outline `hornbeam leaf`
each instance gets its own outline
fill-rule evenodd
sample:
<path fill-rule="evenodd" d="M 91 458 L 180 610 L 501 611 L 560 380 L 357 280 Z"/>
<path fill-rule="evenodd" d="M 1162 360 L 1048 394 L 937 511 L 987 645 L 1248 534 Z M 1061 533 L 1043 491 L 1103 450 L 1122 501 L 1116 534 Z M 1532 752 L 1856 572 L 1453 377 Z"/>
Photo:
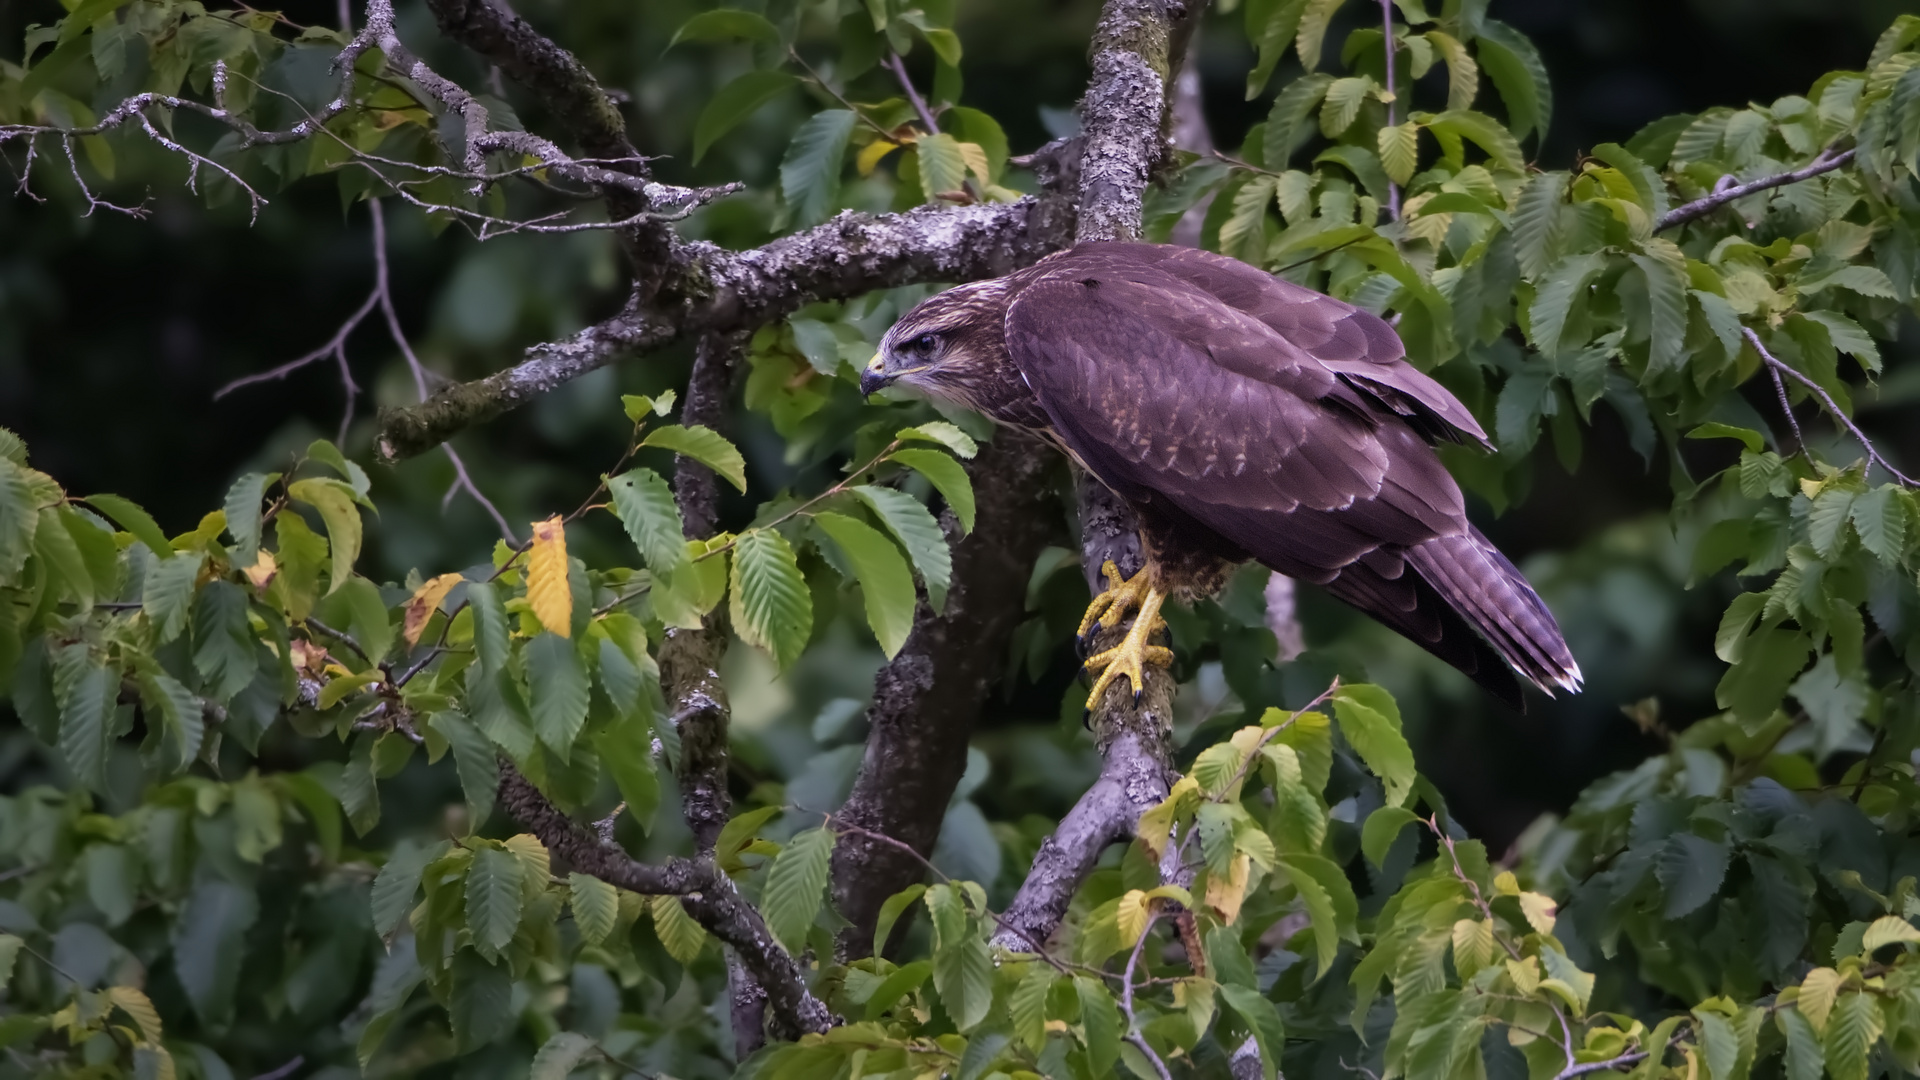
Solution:
<path fill-rule="evenodd" d="M 435 713 L 428 719 L 429 726 L 448 741 L 468 809 L 468 832 L 477 832 L 484 826 L 494 806 L 499 779 L 499 763 L 495 752 L 487 737 L 462 714 L 449 710 Z"/>
<path fill-rule="evenodd" d="M 1850 518 L 1865 548 L 1890 567 L 1897 564 L 1905 550 L 1907 533 L 1907 512 L 1898 490 L 1890 484 L 1862 494 L 1851 501 Z"/>
<path fill-rule="evenodd" d="M 919 449 L 907 449 L 894 452 L 890 460 L 914 470 L 926 478 L 940 493 L 954 513 L 964 532 L 971 532 L 975 522 L 975 502 L 971 482 L 964 468 L 949 455 L 935 451 Z"/>
<path fill-rule="evenodd" d="M 707 939 L 706 930 L 687 913 L 679 896 L 660 895 L 650 898 L 649 907 L 654 923 L 656 934 L 671 956 L 684 966 L 691 965 L 701 952 Z"/>
<path fill-rule="evenodd" d="M 1472 141 L 1498 165 L 1517 172 L 1524 170 L 1525 160 L 1517 139 L 1506 127 L 1485 114 L 1466 109 L 1450 109 L 1433 117 L 1427 124 L 1437 132 L 1446 132 Z"/>
<path fill-rule="evenodd" d="M 1391 695 L 1378 687 L 1364 684 L 1342 685 L 1334 694 L 1335 714 L 1343 734 L 1368 767 L 1385 785 L 1386 805 L 1400 806 L 1411 789 L 1416 777 L 1412 752 L 1402 732 L 1399 711 Z"/>
<path fill-rule="evenodd" d="M 796 833 L 774 859 L 769 869 L 761 904 L 768 928 L 790 953 L 798 953 L 820 910 L 836 834 L 822 827 Z"/>
<path fill-rule="evenodd" d="M 619 892 L 614 886 L 591 876 L 576 871 L 569 874 L 570 904 L 576 924 L 584 941 L 592 945 L 599 945 L 613 930 L 619 911 Z"/>
<path fill-rule="evenodd" d="M 578 652 L 567 639 L 551 633 L 541 633 L 528 641 L 524 651 L 529 689 L 530 703 L 536 736 L 564 762 L 569 760 L 573 745 L 585 721 L 589 702 L 588 674 Z"/>
<path fill-rule="evenodd" d="M 711 429 L 703 426 L 666 425 L 649 432 L 641 445 L 663 448 L 693 459 L 710 468 L 741 492 L 747 490 L 744 459 L 732 443 Z"/>
<path fill-rule="evenodd" d="M 474 852 L 466 874 L 465 889 L 465 907 L 467 923 L 476 943 L 488 952 L 497 953 L 511 943 L 520 921 L 524 895 L 522 885 L 524 870 L 521 860 L 512 853 L 492 846 L 483 846 Z"/>
<path fill-rule="evenodd" d="M 1075 975 L 1073 981 L 1080 1006 L 1092 1076 L 1109 1077 L 1119 1054 L 1119 1045 L 1122 1034 L 1119 1011 L 1112 996 L 1103 983 L 1090 977 Z"/>
<path fill-rule="evenodd" d="M 647 469 L 635 469 L 607 481 L 614 510 L 655 577 L 669 578 L 686 564 L 687 556 L 683 522 L 669 486 L 659 474 Z"/>
<path fill-rule="evenodd" d="M 253 563 L 261 541 L 263 514 L 261 504 L 266 487 L 280 474 L 248 473 L 239 478 L 228 491 L 224 501 L 226 528 L 234 540 L 233 558 L 236 566 L 245 567 Z"/>
<path fill-rule="evenodd" d="M 1378 89 L 1372 79 L 1364 76 L 1338 78 L 1325 90 L 1319 121 L 1322 134 L 1331 139 L 1337 139 L 1352 126 L 1365 102 Z"/>
<path fill-rule="evenodd" d="M 1558 253 L 1564 202 L 1569 176 L 1563 172 L 1545 172 L 1533 178 L 1521 189 L 1514 206 L 1515 254 L 1522 272 L 1528 280 L 1538 281 L 1547 273 Z"/>
<path fill-rule="evenodd" d="M 1488 19 L 1483 22 L 1481 31 L 1474 43 L 1480 64 L 1492 82 L 1506 108 L 1508 125 L 1518 140 L 1536 132 L 1544 140 L 1551 119 L 1553 98 L 1546 67 L 1538 51 L 1527 37 L 1504 22 Z"/>
<path fill-rule="evenodd" d="M 944 446 L 960 458 L 972 459 L 978 453 L 978 443 L 958 427 L 948 421 L 932 421 L 919 425 L 899 430 L 896 434 L 896 439 L 904 441 L 919 441 L 932 442 Z"/>
<path fill-rule="evenodd" d="M 782 192 L 795 226 L 804 227 L 819 223 L 831 215 L 838 199 L 845 156 L 857 117 L 851 110 L 833 109 L 819 112 L 807 120 L 794 135 L 780 168 Z"/>
<path fill-rule="evenodd" d="M 911 630 L 917 598 L 911 573 L 895 544 L 875 529 L 853 518 L 829 512 L 815 514 L 812 520 L 845 555 L 861 585 L 868 620 L 885 655 L 890 659 L 897 654 Z"/>
<path fill-rule="evenodd" d="M 1300 18 L 1295 44 L 1302 66 L 1311 73 L 1318 67 L 1321 59 L 1323 42 L 1333 16 L 1343 4 L 1345 0 L 1308 0 Z M 1107 1069 L 1095 1069 L 1096 1075 L 1104 1074 Z"/>
<path fill-rule="evenodd" d="M 1274 177 L 1255 175 L 1234 192 L 1231 204 L 1233 211 L 1219 229 L 1220 252 L 1258 265 L 1265 260 L 1267 244 L 1265 225 L 1267 210 L 1274 204 L 1276 191 Z"/>
<path fill-rule="evenodd" d="M 694 164 L 698 163 L 713 143 L 766 103 L 795 83 L 794 76 L 775 70 L 759 70 L 745 73 L 721 89 L 702 111 L 694 126 Z"/>
<path fill-rule="evenodd" d="M 1276 65 L 1294 42 L 1307 0 L 1274 0 L 1266 4 L 1251 2 L 1246 5 L 1246 35 L 1257 50 L 1258 61 L 1248 75 L 1246 87 L 1246 100 L 1253 100 L 1264 90 Z"/>
<path fill-rule="evenodd" d="M 124 530 L 142 542 L 159 559 L 169 559 L 174 553 L 164 534 L 152 517 L 142 508 L 130 500 L 111 494 L 100 494 L 87 497 L 84 501 L 109 517 Z"/>
<path fill-rule="evenodd" d="M 150 565 L 143 579 L 142 611 L 155 629 L 155 644 L 163 645 L 175 639 L 185 629 L 194 596 L 195 584 L 205 558 L 197 551 Z"/>
<path fill-rule="evenodd" d="M 376 876 L 371 889 L 371 908 L 375 932 L 383 937 L 395 932 L 412 910 L 424 868 L 446 851 L 449 845 L 444 841 L 423 848 L 406 839 L 397 844 Z"/>
<path fill-rule="evenodd" d="M 331 553 L 331 578 L 329 593 L 339 590 L 352 576 L 352 567 L 357 558 L 362 541 L 363 527 L 352 488 L 342 481 L 325 478 L 298 480 L 288 485 L 287 492 L 292 499 L 313 506 L 319 512 L 327 530 Z"/>
<path fill-rule="evenodd" d="M 174 749 L 175 768 L 185 769 L 197 758 L 204 739 L 205 723 L 200 699 L 165 671 L 143 672 L 138 679 L 150 724 L 155 714 L 159 717 L 166 740 Z"/>
<path fill-rule="evenodd" d="M 1605 269 L 1607 259 L 1598 253 L 1589 253 L 1568 258 L 1557 265 L 1539 286 L 1531 310 L 1531 336 L 1536 348 L 1548 356 L 1557 355 L 1565 326 L 1577 298 L 1583 297 L 1591 281 Z"/>
<path fill-rule="evenodd" d="M 1451 110 L 1471 108 L 1478 91 L 1479 67 L 1460 40 L 1441 30 L 1431 30 L 1424 35 L 1441 54 L 1448 67 L 1448 91 L 1447 108 Z M 1522 137 L 1517 131 L 1515 137 Z"/>
<path fill-rule="evenodd" d="M 669 49 L 683 41 L 702 42 L 724 42 L 745 40 L 764 45 L 774 46 L 780 44 L 780 34 L 776 27 L 764 17 L 756 13 L 737 9 L 718 9 L 698 13 L 681 25 L 668 44 Z"/>
<path fill-rule="evenodd" d="M 1678 919 L 1696 910 L 1718 893 L 1726 872 L 1730 850 L 1727 844 L 1709 840 L 1690 833 L 1677 833 L 1669 838 L 1660 851 L 1655 866 L 1656 876 L 1666 891 L 1665 918 Z"/>
<path fill-rule="evenodd" d="M 596 1042 L 592 1038 L 576 1032 L 563 1031 L 555 1034 L 543 1044 L 531 1062 L 529 1080 L 566 1080 L 581 1064 L 599 1053 Z M 707 14 L 720 14 L 723 12 L 708 12 Z"/>
<path fill-rule="evenodd" d="M 10 459 L 0 457 L 0 580 L 12 584 L 32 550 L 39 517 L 34 511 L 35 502 L 30 485 L 30 476 L 36 475 Z"/>
<path fill-rule="evenodd" d="M 737 633 L 750 644 L 766 649 L 783 669 L 793 664 L 804 648 L 812 632 L 812 600 L 790 544 L 776 530 L 754 529 L 740 536 L 734 554 L 730 591 L 730 614 Z"/>
<path fill-rule="evenodd" d="M 1310 73 L 1288 84 L 1276 98 L 1268 116 L 1262 148 L 1265 167 L 1273 171 L 1284 170 L 1308 119 L 1318 109 L 1334 79 L 1326 73 Z"/>
<path fill-rule="evenodd" d="M 505 613 L 497 592 L 491 582 L 469 582 L 466 594 L 467 603 L 474 613 L 473 637 L 480 670 L 490 675 L 498 674 L 506 664 L 509 648 L 510 632 Z"/>
<path fill-rule="evenodd" d="M 916 498 L 894 489 L 860 484 L 850 489 L 875 515 L 906 551 L 926 585 L 932 608 L 937 612 L 943 609 L 945 596 L 951 580 L 951 554 L 946 538 L 932 514 Z"/>
<path fill-rule="evenodd" d="M 60 700 L 59 748 L 69 770 L 80 784 L 97 792 L 106 791 L 106 758 L 113 739 L 111 729 L 119 678 L 117 672 L 88 660 L 79 677 L 66 686 Z M 68 646 L 75 653 L 85 654 L 86 645 Z"/>
<path fill-rule="evenodd" d="M 1645 246 L 1646 253 L 1629 256 L 1646 282 L 1651 312 L 1648 373 L 1652 375 L 1679 367 L 1686 355 L 1685 340 L 1688 318 L 1685 256 L 1677 246 L 1668 241 L 1650 239 Z"/>
<path fill-rule="evenodd" d="M 1868 373 L 1878 373 L 1882 366 L 1879 351 L 1874 341 L 1858 323 L 1847 315 L 1831 310 L 1801 312 L 1804 317 L 1825 327 L 1834 348 L 1854 357 Z"/>
<path fill-rule="evenodd" d="M 925 201 L 935 202 L 940 194 L 963 190 L 967 173 L 966 158 L 955 138 L 945 132 L 922 138 L 917 144 L 919 178 Z"/>
<path fill-rule="evenodd" d="M 1833 1080 L 1866 1080 L 1871 1052 L 1884 1029 L 1884 1018 L 1875 995 L 1858 990 L 1841 996 L 1834 1006 L 1828 1020 L 1825 1040 L 1827 1069 Z"/>
<path fill-rule="evenodd" d="M 1399 184 L 1406 184 L 1414 174 L 1418 160 L 1418 138 L 1419 126 L 1411 120 L 1396 126 L 1380 128 L 1377 137 L 1379 156 L 1383 167 L 1392 181 Z"/>
<path fill-rule="evenodd" d="M 1032 1052 L 1037 1053 L 1044 1048 L 1046 1040 L 1046 1009 L 1048 996 L 1055 982 L 1055 973 L 1051 965 L 1037 961 L 1031 964 L 1010 995 L 1009 1008 L 1015 1036 Z"/>
<path fill-rule="evenodd" d="M 526 596 L 533 613 L 546 630 L 563 639 L 570 637 L 573 611 L 573 595 L 568 578 L 569 570 L 564 523 L 556 514 L 548 520 L 533 522 L 531 546 L 528 557 Z"/>

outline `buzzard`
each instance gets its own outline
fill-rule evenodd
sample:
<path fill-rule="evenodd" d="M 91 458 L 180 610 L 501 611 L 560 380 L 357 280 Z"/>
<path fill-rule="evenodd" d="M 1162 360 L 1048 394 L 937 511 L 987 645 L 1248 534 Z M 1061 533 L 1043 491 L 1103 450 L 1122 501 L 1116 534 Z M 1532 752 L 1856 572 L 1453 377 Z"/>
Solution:
<path fill-rule="evenodd" d="M 1442 386 L 1407 363 L 1398 334 L 1379 317 L 1227 257 L 1190 248 L 1123 242 L 1085 243 L 1005 277 L 956 287 L 918 305 L 893 326 L 860 382 L 863 394 L 896 383 L 1040 434 L 1128 502 L 1138 514 L 1147 566 L 1126 581 L 1107 563 L 1108 587 L 1088 609 L 1080 635 L 1139 612 L 1123 642 L 1086 662 L 1098 674 L 1088 707 L 1123 674 L 1139 694 L 1146 664 L 1169 665 L 1172 653 L 1151 643 L 1166 597 L 1198 598 L 1216 592 L 1233 566 L 1249 560 L 1320 586 L 1455 666 L 1506 703 L 1521 706 L 1519 674 L 1544 690 L 1578 691 L 1582 678 L 1552 614 L 1516 568 L 1467 520 L 1461 491 L 1432 448 L 1441 439 L 1491 446 L 1470 412 Z"/>

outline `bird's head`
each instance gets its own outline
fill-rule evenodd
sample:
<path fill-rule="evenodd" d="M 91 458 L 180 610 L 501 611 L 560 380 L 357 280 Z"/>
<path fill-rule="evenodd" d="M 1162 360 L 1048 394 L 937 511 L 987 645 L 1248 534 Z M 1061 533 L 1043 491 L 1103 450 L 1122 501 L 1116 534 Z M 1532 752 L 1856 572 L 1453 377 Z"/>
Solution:
<path fill-rule="evenodd" d="M 929 396 L 974 408 L 977 386 L 1007 361 L 1002 324 L 1006 308 L 1005 285 L 998 279 L 959 286 L 925 300 L 903 316 L 885 335 L 879 349 L 862 374 L 859 386 L 863 396 L 895 384 L 916 389 Z"/>

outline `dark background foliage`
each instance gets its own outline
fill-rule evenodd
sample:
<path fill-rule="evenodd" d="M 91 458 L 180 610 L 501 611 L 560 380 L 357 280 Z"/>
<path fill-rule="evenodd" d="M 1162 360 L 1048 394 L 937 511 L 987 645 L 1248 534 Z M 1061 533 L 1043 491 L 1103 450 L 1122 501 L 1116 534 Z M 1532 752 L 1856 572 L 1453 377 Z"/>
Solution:
<path fill-rule="evenodd" d="M 181 165 L 127 139 L 116 193 L 151 206 L 146 223 L 102 212 L 82 218 L 56 181 L 46 202 L 0 198 L 0 423 L 27 438 L 37 464 L 77 491 L 117 490 L 149 507 L 168 530 L 186 529 L 242 469 L 265 466 L 341 423 L 341 377 L 329 363 L 214 401 L 216 388 L 320 346 L 364 297 L 372 278 L 365 207 L 345 211 L 332 185 L 308 181 L 278 194 L 252 227 L 237 203 L 210 210 L 181 187 Z M 1477 507 L 1489 534 L 1531 570 L 1557 608 L 1591 681 L 1584 696 L 1518 716 L 1413 659 L 1390 638 L 1314 594 L 1303 598 L 1309 652 L 1287 684 L 1304 698 L 1332 671 L 1361 662 L 1406 702 L 1421 760 L 1472 829 L 1497 851 L 1543 810 L 1562 810 L 1589 779 L 1636 761 L 1655 745 L 1620 712 L 1621 705 L 1658 693 L 1673 716 L 1709 713 L 1717 667 L 1702 650 L 1726 597 L 1711 585 L 1692 591 L 1663 518 L 1669 499 L 1661 466 L 1645 469 L 1613 416 L 1604 409 L 1576 473 L 1542 453 L 1528 499 L 1499 517 Z M 1903 0 L 1495 0 L 1492 11 L 1535 39 L 1556 82 L 1553 127 L 1539 158 L 1564 167 L 1583 147 L 1625 138 L 1657 116 L 1802 91 L 1824 70 L 1856 66 Z M 510 238 L 481 244 L 452 232 L 434 237 L 416 212 L 392 214 L 396 303 L 430 367 L 466 379 L 506 365 L 524 345 L 562 335 L 612 311 L 623 293 L 619 259 L 604 236 Z M 742 179 L 764 190 L 800 112 L 796 102 L 767 108 L 696 166 L 688 164 L 692 116 L 731 72 L 704 51 L 666 48 L 694 4 L 532 0 L 515 5 L 633 99 L 627 113 L 638 144 L 669 182 Z M 459 440 L 480 482 L 512 520 L 525 521 L 571 501 L 617 453 L 626 430 L 614 394 L 679 384 L 689 357 L 672 351 L 582 380 Z M 1088 0 L 971 0 L 961 6 L 966 101 L 1002 119 L 1015 153 L 1036 147 L 1058 128 L 1086 79 L 1085 44 L 1096 6 Z M 1049 734 L 1074 663 L 1062 650 L 1043 679 L 1021 685 L 980 742 L 1007 781 L 980 795 L 995 820 L 1062 810 L 1085 774 L 1035 765 L 1084 751 L 1068 722 Z M 376 476 L 384 516 L 370 528 L 371 573 L 464 565 L 485 556 L 495 532 L 477 506 L 462 497 L 440 511 L 450 466 L 433 454 Z M 1243 101 L 1244 35 L 1204 33 L 1200 60 L 1208 117 L 1220 145 L 1234 146 L 1267 103 Z M 415 392 L 382 329 L 369 320 L 348 344 L 354 377 L 362 387 L 347 447 L 363 455 L 374 406 L 411 403 Z M 840 670 L 797 681 L 795 700 L 767 699 L 763 719 L 810 720 L 827 699 L 863 694 L 872 661 L 849 655 Z M 730 245 L 759 242 L 775 207 L 745 195 L 706 213 L 688 229 Z M 1863 422 L 1897 455 L 1920 448 L 1920 436 L 1897 421 L 1901 387 L 1890 383 Z M 778 439 L 745 414 L 736 433 L 761 485 L 784 480 Z M 0 0 L 0 55 L 17 56 L 23 27 L 60 16 L 45 0 Z M 471 61 L 403 13 L 402 33 L 445 72 L 482 77 Z M 288 4 L 294 21 L 335 21 L 331 4 Z M 1342 23 L 1371 17 L 1365 5 L 1349 5 Z"/>

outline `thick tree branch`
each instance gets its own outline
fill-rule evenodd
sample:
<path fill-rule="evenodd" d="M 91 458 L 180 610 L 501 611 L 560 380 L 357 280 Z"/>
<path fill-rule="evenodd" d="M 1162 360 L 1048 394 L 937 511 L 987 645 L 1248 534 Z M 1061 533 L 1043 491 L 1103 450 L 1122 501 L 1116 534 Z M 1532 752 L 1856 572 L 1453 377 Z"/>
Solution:
<path fill-rule="evenodd" d="M 571 867 L 620 888 L 645 895 L 678 895 L 691 916 L 716 937 L 731 946 L 767 993 L 768 1006 L 782 1023 L 800 1032 L 825 1032 L 835 1021 L 826 1006 L 810 992 L 800 966 L 771 935 L 761 917 L 710 859 L 672 859 L 660 866 L 640 863 L 556 809 L 510 762 L 501 761 L 500 805 Z"/>
<path fill-rule="evenodd" d="M 535 346 L 521 363 L 484 379 L 447 388 L 422 406 L 383 411 L 377 445 L 382 456 L 392 461 L 423 453 L 469 425 L 488 420 L 623 356 L 654 350 L 687 335 L 750 329 L 781 318 L 809 302 L 857 296 L 877 289 L 924 282 L 963 282 L 1002 275 L 1029 264 L 1070 242 L 1073 208 L 1057 198 L 1030 197 L 1015 203 L 921 209 L 879 217 L 846 212 L 825 224 L 748 251 L 728 252 L 708 243 L 678 248 L 675 278 L 686 291 L 645 304 L 632 300 L 622 312 L 563 341 Z"/>
<path fill-rule="evenodd" d="M 850 922 L 838 941 L 843 958 L 867 956 L 880 908 L 888 897 L 921 879 L 926 868 L 912 853 L 930 855 L 965 765 L 970 734 L 1003 671 L 1010 637 L 1024 614 L 1025 586 L 1033 563 L 1054 531 L 1049 478 L 1057 460 L 1033 437 L 1008 429 L 985 446 L 970 466 L 978 508 L 975 529 L 963 538 L 950 510 L 940 520 L 954 552 L 952 582 L 943 614 L 935 615 L 923 599 L 912 632 L 899 654 L 877 674 L 864 760 L 851 794 L 836 816 L 851 826 L 906 844 L 907 850 L 857 832 L 843 832 L 835 848 L 832 877 L 836 910 Z"/>
<path fill-rule="evenodd" d="M 1726 204 L 1760 192 L 1805 180 L 1840 168 L 1852 161 L 1856 155 L 1855 149 L 1836 152 L 1830 147 L 1821 152 L 1812 162 L 1802 168 L 1759 178 L 1749 182 L 1719 189 L 1707 196 L 1673 209 L 1659 218 L 1653 227 L 1656 232 L 1668 229 L 1702 217 Z"/>

